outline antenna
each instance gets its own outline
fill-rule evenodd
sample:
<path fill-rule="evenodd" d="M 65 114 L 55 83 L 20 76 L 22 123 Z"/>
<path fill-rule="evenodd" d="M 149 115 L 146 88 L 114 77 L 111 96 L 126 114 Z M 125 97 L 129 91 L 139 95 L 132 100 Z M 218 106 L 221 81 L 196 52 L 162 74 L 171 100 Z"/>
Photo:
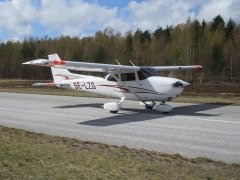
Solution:
<path fill-rule="evenodd" d="M 121 65 L 117 59 L 114 60 L 116 61 L 118 65 Z"/>
<path fill-rule="evenodd" d="M 135 68 L 135 64 L 130 60 L 129 61 Z"/>

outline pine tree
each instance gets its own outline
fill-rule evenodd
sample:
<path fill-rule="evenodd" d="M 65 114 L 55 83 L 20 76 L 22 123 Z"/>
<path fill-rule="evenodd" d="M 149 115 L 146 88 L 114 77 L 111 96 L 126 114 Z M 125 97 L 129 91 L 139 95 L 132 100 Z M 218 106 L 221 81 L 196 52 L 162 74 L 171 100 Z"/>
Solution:
<path fill-rule="evenodd" d="M 224 65 L 225 67 L 224 55 L 223 48 L 222 46 L 218 44 L 214 44 L 212 47 L 211 60 L 211 65 L 210 67 L 212 75 L 215 78 L 212 80 L 219 83 L 220 77 L 223 71 Z"/>

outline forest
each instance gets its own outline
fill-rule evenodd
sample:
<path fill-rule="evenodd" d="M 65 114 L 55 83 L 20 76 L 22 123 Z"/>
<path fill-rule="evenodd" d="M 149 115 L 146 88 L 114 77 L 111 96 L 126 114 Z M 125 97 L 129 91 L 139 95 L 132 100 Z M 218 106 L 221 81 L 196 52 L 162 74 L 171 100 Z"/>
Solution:
<path fill-rule="evenodd" d="M 63 60 L 116 64 L 115 58 L 122 64 L 130 66 L 129 59 L 136 65 L 153 66 L 186 65 L 193 65 L 198 64 L 203 66 L 202 71 L 190 70 L 180 70 L 172 73 L 160 72 L 160 75 L 177 76 L 196 84 L 209 83 L 239 83 L 240 79 L 240 26 L 232 18 L 225 22 L 221 15 L 218 15 L 209 22 L 204 21 L 200 22 L 196 19 L 193 20 L 188 18 L 185 23 L 174 26 L 168 26 L 165 28 L 159 27 L 154 31 L 143 31 L 139 28 L 134 32 L 129 31 L 124 34 L 116 32 L 110 26 L 102 31 L 95 32 L 95 35 L 86 37 L 75 37 L 63 36 L 55 38 L 51 38 L 47 36 L 41 37 L 27 37 L 22 41 L 15 42 L 9 41 L 0 43 L 0 79 L 51 79 L 50 68 L 45 68 L 22 65 L 23 62 L 40 58 L 47 58 L 47 55 L 57 52 Z"/>

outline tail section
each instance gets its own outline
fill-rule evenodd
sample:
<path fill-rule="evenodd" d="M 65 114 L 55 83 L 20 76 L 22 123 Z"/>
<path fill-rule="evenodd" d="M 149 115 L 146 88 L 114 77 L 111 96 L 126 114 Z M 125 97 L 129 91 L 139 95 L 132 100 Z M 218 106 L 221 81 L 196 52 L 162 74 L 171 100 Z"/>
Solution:
<path fill-rule="evenodd" d="M 62 80 L 66 80 L 71 79 L 75 77 L 76 77 L 76 75 L 70 72 L 66 69 L 62 68 L 51 67 L 53 77 L 54 81 L 54 83 L 59 84 L 60 84 Z M 57 53 L 49 55 L 48 56 L 49 60 L 57 62 L 61 62 L 61 60 Z"/>
<path fill-rule="evenodd" d="M 67 67 L 64 66 L 67 61 L 65 61 L 61 60 L 57 53 L 48 55 L 48 59 L 38 59 L 30 61 L 23 63 L 24 64 L 34 65 L 47 67 L 51 67 L 51 69 L 53 77 L 54 82 L 52 83 L 37 83 L 33 85 L 36 86 L 60 86 L 64 84 L 68 84 L 70 83 L 66 81 L 69 80 L 71 80 L 83 78 L 89 78 L 93 76 L 89 76 L 80 74 L 74 74 L 67 70 Z"/>

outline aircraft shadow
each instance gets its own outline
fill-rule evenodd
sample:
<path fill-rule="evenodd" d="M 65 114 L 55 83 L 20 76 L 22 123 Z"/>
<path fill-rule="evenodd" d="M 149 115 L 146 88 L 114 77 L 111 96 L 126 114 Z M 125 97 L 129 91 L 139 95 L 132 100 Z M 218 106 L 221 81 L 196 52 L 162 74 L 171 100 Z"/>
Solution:
<path fill-rule="evenodd" d="M 212 110 L 210 109 L 215 109 L 229 105 L 230 104 L 197 104 L 195 105 L 190 105 L 175 107 L 171 113 L 169 114 L 163 114 L 160 112 L 152 110 L 140 109 L 126 108 L 122 108 L 120 112 L 117 114 L 112 115 L 114 116 L 97 119 L 91 120 L 89 120 L 84 122 L 76 123 L 80 125 L 97 126 L 110 126 L 114 125 L 130 123 L 144 121 L 162 118 L 164 117 L 168 117 L 180 115 L 187 116 L 210 117 L 215 116 L 219 116 L 222 114 L 210 114 L 201 112 L 201 111 Z M 56 108 L 76 108 L 85 107 L 102 108 L 104 104 L 98 103 L 92 103 L 88 104 L 82 104 L 72 105 L 53 107 Z M 123 112 L 126 111 L 128 112 Z"/>
<path fill-rule="evenodd" d="M 92 103 L 88 104 L 80 104 L 72 105 L 60 106 L 52 107 L 54 108 L 58 108 L 62 109 L 73 108 L 90 107 L 99 108 L 103 108 L 103 104 L 101 103 Z"/>

